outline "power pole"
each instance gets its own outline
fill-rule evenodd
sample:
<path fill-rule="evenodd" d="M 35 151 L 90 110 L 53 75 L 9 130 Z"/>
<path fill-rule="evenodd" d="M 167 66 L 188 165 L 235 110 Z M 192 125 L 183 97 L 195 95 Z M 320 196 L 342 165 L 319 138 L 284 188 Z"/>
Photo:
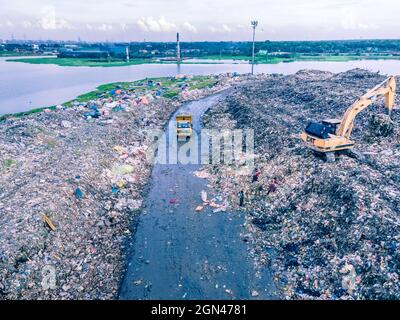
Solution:
<path fill-rule="evenodd" d="M 256 28 L 258 25 L 258 21 L 251 21 L 251 25 L 253 29 L 253 37 L 252 54 L 252 65 L 251 74 L 254 74 L 255 55 L 255 32 Z"/>
<path fill-rule="evenodd" d="M 129 47 L 128 45 L 126 48 L 126 62 L 129 63 L 130 62 Z"/>

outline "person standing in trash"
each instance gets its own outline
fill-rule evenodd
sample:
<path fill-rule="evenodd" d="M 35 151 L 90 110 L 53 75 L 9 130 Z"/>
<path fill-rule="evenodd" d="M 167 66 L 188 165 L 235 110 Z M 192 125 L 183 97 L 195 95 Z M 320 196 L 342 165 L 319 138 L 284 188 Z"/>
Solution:
<path fill-rule="evenodd" d="M 270 182 L 268 189 L 268 193 L 266 194 L 274 193 L 277 189 L 278 182 L 276 178 L 275 177 L 271 183 Z"/>
<path fill-rule="evenodd" d="M 261 174 L 261 172 L 259 169 L 255 169 L 253 172 L 252 179 L 252 183 L 256 185 L 252 188 L 252 196 L 255 197 L 260 196 L 262 191 L 263 191 L 263 187 L 262 183 L 256 183 L 259 182 L 259 178 Z"/>
<path fill-rule="evenodd" d="M 242 207 L 244 206 L 244 192 L 242 189 L 239 193 L 239 206 Z"/>
<path fill-rule="evenodd" d="M 258 169 L 255 169 L 253 173 L 252 182 L 252 183 L 257 182 L 261 173 L 262 172 Z"/>

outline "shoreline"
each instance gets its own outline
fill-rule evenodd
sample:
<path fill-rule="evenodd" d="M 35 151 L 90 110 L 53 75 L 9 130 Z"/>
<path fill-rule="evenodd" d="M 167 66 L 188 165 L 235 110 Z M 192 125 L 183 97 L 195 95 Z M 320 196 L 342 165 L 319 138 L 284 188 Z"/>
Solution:
<path fill-rule="evenodd" d="M 129 62 L 121 60 L 109 61 L 111 62 L 79 58 L 36 57 L 27 57 L 23 58 L 13 57 L 7 57 L 6 62 L 15 62 L 33 64 L 46 64 L 55 65 L 63 67 L 88 67 L 92 68 L 99 67 L 104 68 L 123 67 L 146 64 L 176 64 L 176 61 L 165 61 L 154 59 L 133 59 Z M 373 60 L 377 61 L 384 60 L 392 60 L 396 61 L 400 60 L 400 56 L 382 55 L 322 55 L 312 55 L 301 54 L 291 57 L 265 56 L 257 56 L 255 64 L 273 64 L 299 62 L 345 62 L 356 61 Z M 233 64 L 238 63 L 243 63 L 247 60 L 250 65 L 251 61 L 251 56 L 223 56 L 212 55 L 210 56 L 185 58 L 181 63 L 182 65 L 199 64 L 224 64 L 224 61 L 231 60 Z M 204 62 L 190 61 L 191 60 L 204 60 Z"/>
<path fill-rule="evenodd" d="M 154 83 L 162 83 L 168 87 L 168 90 L 164 88 L 162 93 L 160 95 L 167 98 L 173 98 L 177 96 L 179 91 L 177 86 L 170 87 L 175 84 L 179 85 L 185 83 L 184 80 L 177 78 L 176 81 L 172 80 L 175 77 L 158 77 L 156 78 L 146 78 L 130 82 L 116 82 L 108 83 L 97 86 L 95 90 L 82 94 L 71 100 L 63 103 L 58 106 L 54 105 L 46 107 L 40 107 L 25 111 L 0 115 L 0 122 L 12 118 L 18 118 L 42 112 L 47 109 L 50 110 L 56 110 L 59 106 L 70 107 L 77 103 L 86 103 L 101 96 L 111 97 L 109 93 L 113 90 L 132 88 L 140 88 L 144 82 L 151 81 Z M 190 76 L 191 81 L 198 82 L 192 85 L 189 85 L 189 89 L 202 89 L 212 84 L 215 77 L 212 75 L 197 75 L 195 76 Z M 156 91 L 158 88 L 154 86 L 151 91 Z"/>

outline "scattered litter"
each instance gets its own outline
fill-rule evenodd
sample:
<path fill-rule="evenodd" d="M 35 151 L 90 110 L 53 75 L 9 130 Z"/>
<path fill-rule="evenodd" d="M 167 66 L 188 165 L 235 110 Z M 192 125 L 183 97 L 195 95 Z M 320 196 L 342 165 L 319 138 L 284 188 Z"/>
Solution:
<path fill-rule="evenodd" d="M 196 207 L 195 211 L 199 212 L 203 210 L 204 208 L 204 206 L 200 206 L 202 205 Z"/>
<path fill-rule="evenodd" d="M 209 173 L 205 170 L 201 170 L 203 171 L 195 171 L 194 174 L 196 177 L 204 179 L 208 179 L 209 177 Z"/>
<path fill-rule="evenodd" d="M 121 165 L 113 167 L 112 171 L 114 175 L 118 175 L 122 176 L 133 173 L 134 171 L 134 167 L 131 165 Z"/>
<path fill-rule="evenodd" d="M 76 188 L 74 192 L 75 197 L 78 199 L 82 199 L 84 195 L 81 189 L 80 188 Z"/>
<path fill-rule="evenodd" d="M 46 214 L 42 214 L 42 219 L 52 231 L 55 231 L 56 229 L 55 225 L 53 223 L 50 219 Z"/>
<path fill-rule="evenodd" d="M 143 284 L 143 280 L 141 279 L 139 280 L 137 280 L 132 283 L 137 286 L 138 286 L 142 284 Z"/>
<path fill-rule="evenodd" d="M 70 128 L 72 127 L 72 123 L 70 121 L 66 121 L 64 119 L 61 123 L 61 125 L 65 128 Z"/>
<path fill-rule="evenodd" d="M 230 295 L 233 296 L 233 291 L 229 289 L 226 289 L 225 292 Z"/>
<path fill-rule="evenodd" d="M 208 199 L 207 192 L 203 190 L 201 192 L 201 199 L 203 203 L 207 203 L 207 197 Z"/>
<path fill-rule="evenodd" d="M 116 183 L 116 186 L 120 189 L 124 188 L 125 187 L 127 183 L 126 181 L 121 179 L 122 180 L 118 180 Z"/>
<path fill-rule="evenodd" d="M 258 291 L 254 290 L 252 290 L 251 295 L 253 297 L 258 297 L 259 295 Z"/>

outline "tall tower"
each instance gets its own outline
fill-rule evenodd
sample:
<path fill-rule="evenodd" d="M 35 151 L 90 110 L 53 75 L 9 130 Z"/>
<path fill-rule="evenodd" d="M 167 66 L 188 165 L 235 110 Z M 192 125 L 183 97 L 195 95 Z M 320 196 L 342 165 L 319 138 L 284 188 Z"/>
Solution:
<path fill-rule="evenodd" d="M 128 62 L 129 64 L 130 61 L 129 48 L 127 45 L 126 50 L 126 62 Z"/>
<path fill-rule="evenodd" d="M 253 37 L 252 54 L 252 61 L 251 74 L 254 74 L 255 55 L 255 31 L 258 25 L 258 21 L 251 21 L 251 25 L 253 29 Z"/>
<path fill-rule="evenodd" d="M 176 49 L 177 53 L 176 51 L 177 57 L 177 63 L 179 64 L 181 61 L 180 46 L 179 31 L 177 34 L 177 44 Z"/>

